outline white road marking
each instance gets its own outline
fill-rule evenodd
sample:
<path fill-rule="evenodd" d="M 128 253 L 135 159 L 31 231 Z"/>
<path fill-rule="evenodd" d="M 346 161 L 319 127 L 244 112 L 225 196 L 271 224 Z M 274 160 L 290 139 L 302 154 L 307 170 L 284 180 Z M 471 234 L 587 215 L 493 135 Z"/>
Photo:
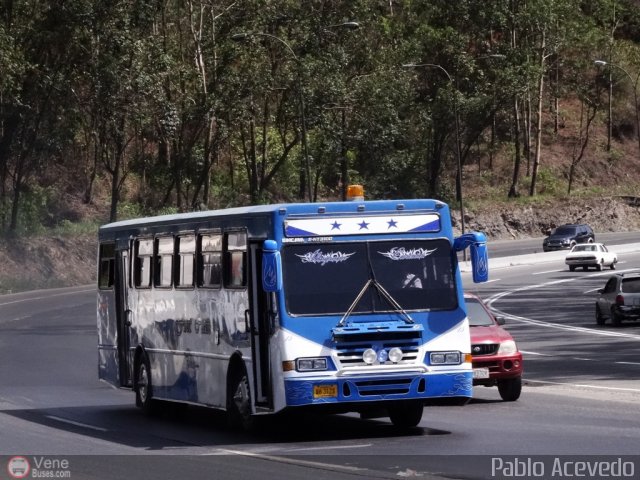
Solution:
<path fill-rule="evenodd" d="M 232 454 L 240 456 L 245 456 L 258 458 L 264 460 L 295 465 L 317 468 L 332 471 L 341 470 L 350 472 L 363 471 L 364 469 L 357 467 L 323 463 L 277 456 L 261 454 L 251 452 L 226 449 L 217 450 L 223 454 Z M 206 455 L 214 455 L 218 453 L 207 453 Z"/>
<path fill-rule="evenodd" d="M 75 290 L 70 292 L 66 292 L 55 294 L 51 294 L 43 296 L 37 297 L 33 297 L 16 300 L 0 303 L 0 306 L 2 306 L 19 303 L 28 302 L 35 300 L 45 299 L 59 296 L 74 295 L 72 294 L 91 292 L 96 290 L 94 289 L 85 289 L 83 290 Z"/>
<path fill-rule="evenodd" d="M 545 354 L 537 352 L 533 352 L 529 351 L 520 350 L 521 353 L 529 355 L 539 356 L 550 357 L 555 356 L 550 354 Z"/>
<path fill-rule="evenodd" d="M 554 273 L 566 271 L 564 269 L 560 270 L 556 269 L 557 270 L 552 270 L 540 272 L 535 272 L 530 274 L 533 275 L 538 275 L 550 273 Z"/>
<path fill-rule="evenodd" d="M 315 450 L 326 450 L 341 449 L 362 448 L 371 447 L 373 444 L 362 444 L 358 445 L 352 445 L 330 446 L 310 447 L 302 448 L 290 449 L 286 452 L 308 451 Z"/>
<path fill-rule="evenodd" d="M 611 275 L 619 273 L 632 272 L 640 270 L 637 268 L 628 268 L 630 269 L 615 270 L 611 270 L 603 272 L 594 273 L 588 276 L 590 277 L 594 277 L 607 275 Z"/>
<path fill-rule="evenodd" d="M 635 340 L 640 340 L 640 335 L 635 334 L 593 329 L 589 328 L 566 325 L 535 320 L 523 317 L 511 315 L 496 309 L 494 309 L 498 314 L 510 320 L 543 327 L 559 329 L 579 333 L 583 333 L 601 336 L 617 337 Z"/>
<path fill-rule="evenodd" d="M 490 283 L 494 282 L 501 281 L 501 279 L 491 279 L 493 280 L 489 280 L 483 283 Z"/>
<path fill-rule="evenodd" d="M 583 292 L 583 294 L 587 294 L 595 292 L 599 290 L 600 290 L 601 287 L 597 288 L 589 290 Z"/>
<path fill-rule="evenodd" d="M 534 383 L 556 385 L 561 385 L 575 387 L 591 388 L 594 389 L 612 391 L 640 392 L 640 389 L 601 386 L 585 384 L 580 384 L 565 382 L 557 382 L 542 380 L 532 380 L 526 379 L 525 381 L 528 383 Z"/>
<path fill-rule="evenodd" d="M 47 415 L 46 417 L 60 422 L 69 424 L 98 431 L 104 432 L 108 432 L 108 429 L 87 424 L 51 415 Z"/>
<path fill-rule="evenodd" d="M 527 355 L 543 357 L 554 357 L 561 358 L 565 361 L 567 358 L 554 354 L 546 354 L 544 353 L 520 350 L 521 354 Z M 568 357 L 569 360 L 586 361 L 596 361 L 600 363 L 604 363 L 603 362 L 602 358 L 597 358 L 575 357 Z M 632 365 L 640 365 L 640 362 L 634 362 L 616 361 L 611 363 L 615 364 Z"/>
<path fill-rule="evenodd" d="M 539 326 L 547 328 L 552 328 L 579 333 L 584 333 L 593 335 L 615 337 L 630 339 L 635 340 L 640 340 L 640 335 L 628 333 L 605 330 L 599 330 L 595 329 L 541 321 L 509 314 L 500 310 L 493 306 L 493 303 L 507 296 L 517 292 L 521 292 L 575 281 L 582 277 L 577 278 L 571 278 L 552 281 L 534 285 L 529 285 L 515 289 L 502 292 L 489 297 L 486 301 L 487 305 L 499 316 L 503 316 L 507 319 L 527 324 Z M 589 277 L 602 275 L 602 273 L 589 275 Z M 609 276 L 609 273 L 604 274 Z"/>

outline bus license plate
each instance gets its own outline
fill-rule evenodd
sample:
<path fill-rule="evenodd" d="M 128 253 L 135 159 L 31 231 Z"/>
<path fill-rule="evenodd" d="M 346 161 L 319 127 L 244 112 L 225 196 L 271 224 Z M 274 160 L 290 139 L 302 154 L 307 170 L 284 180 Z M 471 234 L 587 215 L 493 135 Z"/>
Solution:
<path fill-rule="evenodd" d="M 489 369 L 487 368 L 477 368 L 473 369 L 473 378 L 476 379 L 488 379 L 489 377 Z"/>
<path fill-rule="evenodd" d="M 314 385 L 313 394 L 314 398 L 333 398 L 338 396 L 338 390 L 336 384 L 332 384 L 328 385 Z"/>

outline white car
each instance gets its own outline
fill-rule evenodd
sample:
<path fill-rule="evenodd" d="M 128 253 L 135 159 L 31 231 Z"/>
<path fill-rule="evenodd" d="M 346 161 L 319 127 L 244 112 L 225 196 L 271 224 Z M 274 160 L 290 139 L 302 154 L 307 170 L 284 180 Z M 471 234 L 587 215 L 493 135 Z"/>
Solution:
<path fill-rule="evenodd" d="M 605 245 L 598 243 L 592 243 L 588 244 L 581 244 L 575 245 L 565 258 L 565 262 L 569 267 L 570 271 L 574 271 L 578 267 L 582 267 L 585 271 L 590 267 L 594 267 L 598 270 L 602 270 L 606 266 L 610 267 L 613 271 L 617 262 L 617 256 L 614 252 L 610 252 Z"/>

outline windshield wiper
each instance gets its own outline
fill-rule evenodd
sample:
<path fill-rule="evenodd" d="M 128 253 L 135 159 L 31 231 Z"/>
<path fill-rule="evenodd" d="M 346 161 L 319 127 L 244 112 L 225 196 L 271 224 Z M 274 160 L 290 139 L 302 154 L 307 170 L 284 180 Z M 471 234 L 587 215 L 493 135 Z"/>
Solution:
<path fill-rule="evenodd" d="M 343 327 L 345 324 L 347 319 L 351 314 L 366 291 L 370 286 L 374 286 L 378 291 L 396 311 L 400 313 L 403 317 L 404 322 L 408 324 L 414 324 L 413 320 L 405 310 L 400 305 L 386 290 L 383 286 L 374 279 L 370 278 L 367 281 L 341 319 L 336 326 Z"/>

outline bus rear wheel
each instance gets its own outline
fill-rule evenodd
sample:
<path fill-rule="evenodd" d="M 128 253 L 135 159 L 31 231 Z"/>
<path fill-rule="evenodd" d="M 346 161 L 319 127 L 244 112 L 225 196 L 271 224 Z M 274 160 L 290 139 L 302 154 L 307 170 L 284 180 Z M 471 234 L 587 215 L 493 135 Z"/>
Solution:
<path fill-rule="evenodd" d="M 397 427 L 404 428 L 409 428 L 417 426 L 420 422 L 423 414 L 423 406 L 422 402 L 416 401 L 398 401 L 400 402 L 395 402 L 388 407 L 388 411 L 391 422 Z"/>

